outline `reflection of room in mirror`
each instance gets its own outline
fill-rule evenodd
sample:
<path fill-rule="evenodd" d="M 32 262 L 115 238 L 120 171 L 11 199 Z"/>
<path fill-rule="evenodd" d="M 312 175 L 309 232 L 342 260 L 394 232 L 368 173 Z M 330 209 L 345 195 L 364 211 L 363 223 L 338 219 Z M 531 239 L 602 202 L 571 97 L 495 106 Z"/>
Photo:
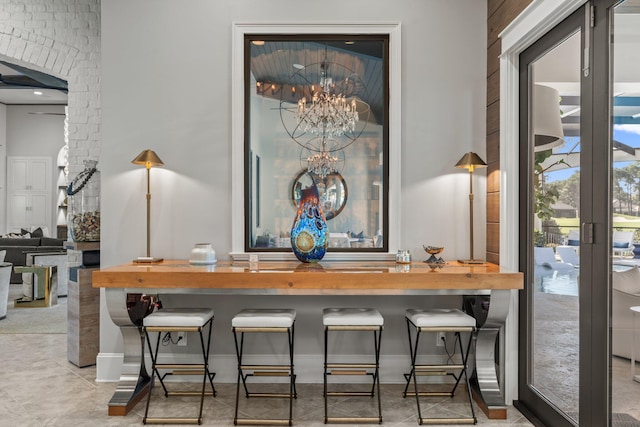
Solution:
<path fill-rule="evenodd" d="M 293 181 L 292 190 L 292 201 L 296 207 L 299 203 L 302 189 L 312 186 L 315 182 L 320 197 L 320 201 L 326 220 L 334 219 L 344 208 L 346 204 L 348 195 L 347 186 L 345 181 L 341 174 L 337 173 L 333 173 L 323 178 L 309 172 L 305 169 L 299 173 Z"/>
<path fill-rule="evenodd" d="M 387 169 L 389 145 L 389 36 L 384 31 L 379 34 L 353 34 L 350 30 L 348 35 L 326 34 L 244 34 L 244 64 L 248 77 L 244 79 L 245 117 L 245 248 L 285 252 L 290 250 L 290 231 L 303 189 L 316 182 L 329 232 L 346 236 L 335 248 L 363 251 L 382 252 L 389 250 L 386 246 L 388 173 Z M 321 82 L 332 82 L 327 92 L 338 97 L 351 107 L 355 104 L 358 119 L 354 128 L 326 131 L 319 129 L 306 129 L 307 119 L 318 119 L 308 111 L 320 96 Z M 312 179 L 306 172 L 315 155 L 320 155 L 316 174 Z M 260 156 L 260 174 L 256 172 L 253 158 Z M 326 181 L 318 178 L 326 173 Z M 328 158 L 325 166 L 323 154 Z M 347 204 L 347 183 L 349 188 Z"/>

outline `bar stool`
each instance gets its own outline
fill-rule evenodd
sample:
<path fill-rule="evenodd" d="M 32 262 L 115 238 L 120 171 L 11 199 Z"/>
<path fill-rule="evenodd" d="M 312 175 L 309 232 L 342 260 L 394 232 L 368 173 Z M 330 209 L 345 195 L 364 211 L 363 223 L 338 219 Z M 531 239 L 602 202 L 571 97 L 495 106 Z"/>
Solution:
<path fill-rule="evenodd" d="M 215 374 L 209 371 L 208 361 L 211 339 L 214 311 L 210 309 L 182 308 L 165 308 L 150 314 L 143 319 L 143 328 L 152 358 L 152 379 L 148 394 L 143 424 L 163 424 L 167 423 L 176 424 L 201 424 L 203 405 L 205 395 L 217 396 L 213 381 Z M 166 332 L 170 333 L 185 332 L 199 332 L 202 354 L 202 363 L 182 364 L 158 364 L 158 356 L 161 337 Z M 194 418 L 174 417 L 165 417 L 161 418 L 148 416 L 150 403 L 154 380 L 156 375 L 164 391 L 165 397 L 176 396 L 200 396 L 200 404 L 198 416 Z M 167 375 L 198 375 L 202 374 L 202 387 L 200 391 L 169 391 L 164 380 Z M 150 331 L 158 333 L 154 352 L 149 335 Z M 205 392 L 205 387 L 208 380 L 211 385 L 212 392 Z M 208 324 L 208 333 L 206 346 L 203 331 Z M 164 374 L 160 374 L 159 370 L 168 370 Z"/>
<path fill-rule="evenodd" d="M 325 423 L 352 423 L 356 422 L 375 423 L 382 423 L 381 398 L 380 392 L 379 367 L 380 346 L 384 320 L 380 313 L 376 310 L 371 308 L 324 308 L 323 313 L 324 337 L 324 389 Z M 373 331 L 374 337 L 374 363 L 340 363 L 328 361 L 328 335 L 330 331 L 342 332 L 347 331 Z M 377 391 L 378 417 L 328 417 L 328 396 L 367 396 L 374 397 Z M 328 391 L 328 375 L 368 375 L 372 376 L 372 388 L 367 391 Z"/>
<path fill-rule="evenodd" d="M 234 421 L 234 425 L 292 425 L 293 399 L 297 397 L 293 359 L 294 353 L 294 327 L 296 312 L 292 309 L 243 309 L 232 320 L 232 330 L 234 335 L 238 364 L 238 371 Z M 288 340 L 289 364 L 244 364 L 243 359 L 245 333 L 286 333 Z M 278 398 L 289 398 L 289 410 L 288 419 L 262 419 L 238 418 L 240 386 L 241 381 L 244 388 L 246 398 L 255 397 Z M 248 392 L 247 379 L 254 376 L 268 377 L 289 376 L 289 393 Z"/>
<path fill-rule="evenodd" d="M 474 318 L 457 309 L 431 309 L 427 310 L 413 309 L 408 309 L 405 313 L 409 338 L 409 346 L 411 358 L 411 373 L 405 374 L 406 384 L 403 397 L 415 395 L 417 404 L 419 424 L 476 424 L 477 420 L 472 401 L 471 390 L 467 372 L 467 363 L 472 337 L 476 322 Z M 465 380 L 471 412 L 471 417 L 452 418 L 428 418 L 422 417 L 420 405 L 420 396 L 446 396 L 453 397 L 463 375 Z M 456 344 L 460 352 L 461 363 L 453 363 L 453 355 L 449 355 L 449 363 L 433 365 L 416 364 L 420 336 L 422 332 L 454 332 L 455 336 L 453 352 L 455 356 Z M 455 384 L 449 392 L 424 391 L 418 392 L 417 375 L 452 375 L 455 379 Z M 462 345 L 461 332 L 469 332 L 469 338 L 465 352 Z M 412 378 L 414 383 L 414 392 L 407 392 Z M 415 341 L 412 342 L 412 331 L 415 327 Z"/>

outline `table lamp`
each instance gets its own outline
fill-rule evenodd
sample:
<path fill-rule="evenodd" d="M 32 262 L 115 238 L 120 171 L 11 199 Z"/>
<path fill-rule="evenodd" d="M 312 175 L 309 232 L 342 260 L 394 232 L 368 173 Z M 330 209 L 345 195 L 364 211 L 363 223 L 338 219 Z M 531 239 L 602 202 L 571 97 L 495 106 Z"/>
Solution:
<path fill-rule="evenodd" d="M 155 258 L 150 255 L 150 203 L 151 199 L 150 188 L 150 167 L 161 166 L 165 165 L 153 150 L 148 149 L 141 152 L 137 157 L 132 160 L 133 164 L 145 166 L 147 173 L 147 183 L 146 206 L 146 257 L 139 257 L 132 262 L 137 263 L 157 263 L 164 260 L 161 258 Z"/>
<path fill-rule="evenodd" d="M 468 152 L 456 163 L 455 167 L 468 169 L 469 173 L 470 193 L 469 191 L 470 226 L 470 258 L 465 260 L 458 260 L 458 262 L 465 264 L 484 264 L 485 260 L 478 260 L 474 259 L 474 232 L 473 209 L 473 201 L 474 197 L 472 188 L 473 184 L 472 176 L 475 168 L 487 167 L 487 165 L 475 152 Z"/>

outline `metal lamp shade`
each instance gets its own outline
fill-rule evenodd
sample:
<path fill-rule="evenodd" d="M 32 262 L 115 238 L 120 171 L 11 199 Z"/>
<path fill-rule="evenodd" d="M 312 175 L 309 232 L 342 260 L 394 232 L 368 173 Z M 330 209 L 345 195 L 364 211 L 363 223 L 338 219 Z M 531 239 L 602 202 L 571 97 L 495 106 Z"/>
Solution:
<path fill-rule="evenodd" d="M 144 166 L 148 168 L 153 167 L 159 166 L 163 166 L 164 164 L 162 161 L 153 150 L 148 149 L 143 151 L 135 158 L 131 162 L 131 163 Z"/>

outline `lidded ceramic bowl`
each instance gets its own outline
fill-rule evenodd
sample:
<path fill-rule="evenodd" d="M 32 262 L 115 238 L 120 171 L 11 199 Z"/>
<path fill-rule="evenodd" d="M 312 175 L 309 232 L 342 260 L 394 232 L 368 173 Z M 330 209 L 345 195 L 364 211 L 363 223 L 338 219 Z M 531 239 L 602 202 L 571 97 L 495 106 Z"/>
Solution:
<path fill-rule="evenodd" d="M 213 264 L 217 262 L 215 251 L 210 243 L 197 243 L 193 249 L 192 248 L 191 255 L 189 261 L 192 264 Z"/>

